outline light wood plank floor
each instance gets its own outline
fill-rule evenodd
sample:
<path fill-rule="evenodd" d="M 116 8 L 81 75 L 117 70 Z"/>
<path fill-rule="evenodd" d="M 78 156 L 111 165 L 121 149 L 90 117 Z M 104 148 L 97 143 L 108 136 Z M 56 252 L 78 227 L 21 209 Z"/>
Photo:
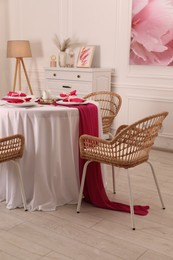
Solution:
<path fill-rule="evenodd" d="M 68 205 L 60 207 L 55 211 L 49 212 L 25 212 L 21 209 L 10 210 L 6 209 L 5 203 L 0 203 L 0 260 L 14 260 L 18 259 L 27 260 L 34 260 L 38 259 L 47 260 L 51 260 L 55 259 L 62 260 L 115 260 L 119 259 L 130 260 L 168 260 L 173 259 L 173 153 L 169 153 L 153 150 L 151 153 L 151 159 L 156 170 L 166 208 L 166 210 L 162 210 L 149 167 L 146 163 L 132 170 L 132 183 L 134 194 L 134 200 L 135 204 L 150 205 L 150 210 L 148 216 L 135 216 L 136 231 L 131 231 L 130 214 L 95 208 L 87 203 L 82 203 L 81 214 L 76 214 L 76 205 Z M 128 192 L 127 179 L 123 170 L 117 170 L 116 174 L 117 186 L 117 195 L 111 193 L 112 188 L 111 177 L 108 177 L 108 193 L 111 198 L 121 202 L 128 203 Z"/>

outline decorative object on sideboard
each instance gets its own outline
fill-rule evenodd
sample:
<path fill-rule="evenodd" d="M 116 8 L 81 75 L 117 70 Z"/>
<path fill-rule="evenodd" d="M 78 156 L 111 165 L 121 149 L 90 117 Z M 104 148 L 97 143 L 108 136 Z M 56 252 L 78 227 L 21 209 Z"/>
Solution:
<path fill-rule="evenodd" d="M 59 51 L 59 58 L 58 56 L 59 66 L 62 67 L 66 67 L 66 61 L 67 57 L 66 50 L 71 47 L 71 42 L 70 38 L 66 38 L 65 40 L 61 42 L 59 39 L 57 35 L 56 34 L 54 39 L 53 39 L 55 44 Z"/>
<path fill-rule="evenodd" d="M 67 38 L 61 42 L 56 34 L 55 37 L 53 40 L 55 44 L 59 51 L 64 52 L 69 48 L 70 48 L 72 44 L 70 38 Z"/>
<path fill-rule="evenodd" d="M 30 92 L 33 96 L 33 93 L 29 79 L 27 73 L 24 63 L 23 58 L 30 57 L 32 57 L 30 45 L 30 42 L 27 40 L 12 40 L 7 42 L 7 57 L 10 58 L 16 58 L 16 62 L 14 80 L 13 87 L 13 91 L 15 91 L 16 87 L 16 83 L 17 77 L 18 75 L 19 85 L 19 91 L 21 91 L 21 65 L 22 65 L 24 72 L 28 85 Z"/>
<path fill-rule="evenodd" d="M 56 34 L 53 40 L 55 44 L 59 51 L 59 58 L 58 56 L 59 62 L 59 66 L 62 67 L 74 67 L 75 65 L 75 60 L 74 49 L 77 47 L 82 46 L 82 43 L 79 43 L 75 41 L 74 42 L 69 38 L 67 38 L 61 42 L 58 37 Z M 68 54 L 67 51 L 67 50 L 69 50 Z"/>
<path fill-rule="evenodd" d="M 66 67 L 67 57 L 67 53 L 64 51 L 60 51 L 58 56 L 59 66 L 60 67 Z"/>
<path fill-rule="evenodd" d="M 56 57 L 57 56 L 53 55 L 50 57 L 50 67 L 57 67 L 57 64 Z"/>
<path fill-rule="evenodd" d="M 73 50 L 74 49 L 69 49 L 68 53 L 67 54 L 67 65 L 66 63 L 67 67 L 72 68 L 75 66 L 75 54 Z"/>
<path fill-rule="evenodd" d="M 93 45 L 89 45 L 85 46 L 82 46 L 79 52 L 77 63 L 77 67 L 86 68 L 90 68 L 92 64 L 93 56 L 94 56 L 95 46 Z"/>

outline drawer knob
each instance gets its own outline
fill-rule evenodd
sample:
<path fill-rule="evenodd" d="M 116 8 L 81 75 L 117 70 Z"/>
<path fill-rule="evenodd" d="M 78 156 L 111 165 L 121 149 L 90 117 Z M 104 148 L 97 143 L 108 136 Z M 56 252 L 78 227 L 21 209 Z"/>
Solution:
<path fill-rule="evenodd" d="M 56 74 L 56 73 L 54 73 L 53 75 L 55 78 Z"/>
<path fill-rule="evenodd" d="M 77 75 L 77 78 L 80 78 L 80 75 Z"/>

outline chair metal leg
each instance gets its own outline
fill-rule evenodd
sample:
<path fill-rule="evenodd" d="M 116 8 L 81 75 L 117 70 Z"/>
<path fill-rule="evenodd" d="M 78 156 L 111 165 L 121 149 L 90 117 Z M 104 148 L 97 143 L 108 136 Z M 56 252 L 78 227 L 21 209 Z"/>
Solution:
<path fill-rule="evenodd" d="M 26 212 L 27 210 L 27 208 L 26 197 L 23 183 L 21 171 L 19 164 L 19 162 L 14 160 L 11 161 L 16 165 L 18 172 L 18 176 L 20 184 L 21 193 L 24 209 Z"/>
<path fill-rule="evenodd" d="M 110 132 L 108 134 L 110 139 L 113 139 L 114 135 Z"/>
<path fill-rule="evenodd" d="M 132 230 L 135 230 L 134 215 L 134 211 L 133 198 L 132 194 L 131 185 L 130 176 L 128 168 L 126 171 L 127 171 L 128 180 L 129 192 L 130 207 L 131 218 Z"/>
<path fill-rule="evenodd" d="M 158 193 L 161 203 L 163 209 L 165 209 L 165 207 L 162 197 L 159 186 L 155 173 L 152 163 L 149 161 L 146 162 L 149 164 L 149 165 L 151 169 L 153 176 L 156 186 Z"/>
<path fill-rule="evenodd" d="M 87 161 L 84 165 L 82 176 L 82 178 L 81 182 L 79 195 L 77 207 L 77 213 L 81 212 L 80 211 L 81 203 L 83 195 L 83 192 L 85 180 L 87 169 L 88 164 L 93 161 Z"/>
<path fill-rule="evenodd" d="M 116 193 L 115 182 L 115 172 L 113 164 L 112 167 L 112 174 L 113 188 L 113 193 L 115 194 Z"/>

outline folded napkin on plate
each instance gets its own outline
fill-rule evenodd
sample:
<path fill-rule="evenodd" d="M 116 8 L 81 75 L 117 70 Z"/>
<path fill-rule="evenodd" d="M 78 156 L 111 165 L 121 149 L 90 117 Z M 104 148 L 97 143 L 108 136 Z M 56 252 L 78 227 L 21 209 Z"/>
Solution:
<path fill-rule="evenodd" d="M 21 99 L 19 98 L 11 98 L 5 97 L 1 99 L 4 100 L 8 102 L 9 103 L 21 103 L 28 102 L 32 99 L 30 98 Z"/>
<path fill-rule="evenodd" d="M 64 93 L 60 93 L 60 97 L 64 98 L 63 97 L 65 98 L 66 97 L 72 96 L 76 96 L 77 94 L 76 95 L 76 90 L 74 90 L 69 93 L 68 94 Z"/>
<path fill-rule="evenodd" d="M 6 97 L 1 98 L 9 103 L 22 103 L 27 102 L 31 100 L 31 97 L 27 97 L 27 95 L 25 93 L 21 92 L 17 92 L 9 91 Z"/>
<path fill-rule="evenodd" d="M 9 91 L 7 95 L 13 97 L 25 97 L 28 95 L 24 94 L 26 93 L 20 92 Z"/>
<path fill-rule="evenodd" d="M 76 98 L 78 97 L 74 98 L 68 97 L 66 98 L 65 99 L 64 97 L 63 102 L 84 102 L 85 100 L 81 98 Z"/>

